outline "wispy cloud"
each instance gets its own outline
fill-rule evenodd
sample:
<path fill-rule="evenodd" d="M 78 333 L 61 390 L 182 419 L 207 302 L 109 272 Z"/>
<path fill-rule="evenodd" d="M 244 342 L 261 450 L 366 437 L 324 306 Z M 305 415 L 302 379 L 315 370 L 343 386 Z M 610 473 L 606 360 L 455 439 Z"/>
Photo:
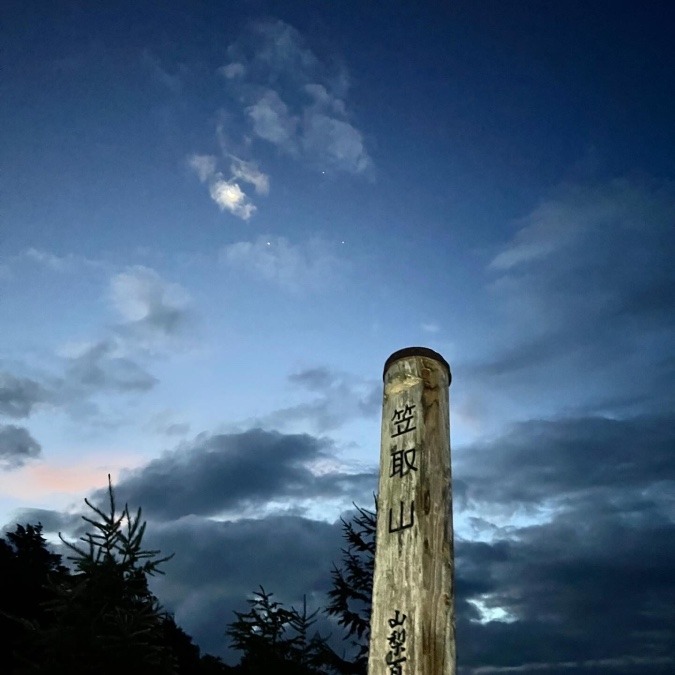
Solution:
<path fill-rule="evenodd" d="M 94 420 L 109 424 L 107 411 L 111 404 L 111 396 L 139 395 L 154 388 L 159 380 L 148 370 L 152 361 L 159 357 L 165 358 L 184 346 L 184 337 L 189 334 L 192 314 L 190 295 L 180 285 L 163 279 L 155 270 L 142 266 L 133 266 L 115 274 L 110 279 L 106 296 L 116 315 L 116 322 L 106 325 L 94 339 L 74 340 L 63 344 L 44 364 L 42 371 L 17 363 L 12 370 L 0 370 L 0 416 L 29 419 L 37 410 L 45 407 L 66 412 L 73 418 Z M 5 451 L 18 458 L 37 456 L 39 448 L 27 433 L 16 427 L 3 427 Z"/>
<path fill-rule="evenodd" d="M 122 392 L 147 391 L 156 385 L 157 379 L 151 375 L 140 365 L 130 358 L 117 355 L 118 345 L 113 340 L 102 340 L 88 346 L 80 353 L 68 358 L 64 381 L 70 387 L 82 388 L 95 391 L 114 390 Z"/>
<path fill-rule="evenodd" d="M 365 147 L 364 135 L 356 126 L 346 101 L 350 80 L 344 67 L 326 59 L 322 60 L 309 48 L 298 31 L 282 21 L 255 21 L 242 36 L 228 47 L 229 62 L 217 70 L 231 96 L 227 113 L 217 127 L 219 141 L 228 170 L 218 170 L 219 159 L 212 155 L 196 154 L 188 158 L 188 163 L 200 180 L 208 186 L 210 196 L 220 209 L 246 221 L 258 210 L 244 185 L 252 185 L 257 195 L 267 195 L 271 181 L 250 158 L 262 147 L 259 142 L 269 144 L 285 155 L 301 161 L 323 173 L 340 172 L 357 175 L 367 174 L 374 165 Z"/>
<path fill-rule="evenodd" d="M 61 255 L 47 250 L 30 247 L 7 259 L 4 265 L 10 278 L 13 270 L 18 267 L 22 268 L 29 264 L 40 266 L 53 272 L 62 273 L 73 273 L 87 268 L 93 270 L 106 270 L 110 266 L 103 261 L 71 253 Z"/>
<path fill-rule="evenodd" d="M 323 367 L 313 367 L 293 373 L 288 378 L 290 383 L 309 392 L 312 396 L 311 400 L 274 411 L 265 417 L 254 422 L 272 428 L 293 428 L 297 424 L 304 428 L 308 426 L 318 433 L 325 433 L 339 428 L 355 419 L 375 417 L 380 409 L 382 392 L 381 383 L 364 379 Z"/>
<path fill-rule="evenodd" d="M 568 390 L 575 398 L 575 405 L 589 404 L 596 395 L 607 399 L 606 391 L 624 391 L 636 400 L 650 398 L 665 410 L 674 399 L 662 376 L 672 372 L 675 355 L 675 272 L 670 253 L 675 245 L 675 191 L 671 184 L 627 179 L 618 179 L 592 185 L 564 185 L 523 219 L 511 240 L 493 257 L 487 270 L 492 279 L 488 287 L 501 328 L 493 357 L 486 359 L 474 372 L 492 376 L 509 374 L 511 382 L 518 378 L 531 384 L 537 371 L 548 381 L 555 371 L 557 396 Z M 593 373 L 580 392 L 579 372 Z"/>
<path fill-rule="evenodd" d="M 219 70 L 238 101 L 243 101 L 243 111 L 251 133 L 257 138 L 270 143 L 286 154 L 306 161 L 322 171 L 332 170 L 361 175 L 372 167 L 372 161 L 366 149 L 362 132 L 355 125 L 346 102 L 349 86 L 349 78 L 345 68 L 318 56 L 309 47 L 299 32 L 287 23 L 278 20 L 255 22 L 245 34 L 228 48 L 230 61 Z"/>
<path fill-rule="evenodd" d="M 316 239 L 303 243 L 295 244 L 283 237 L 262 236 L 253 241 L 240 241 L 222 248 L 219 255 L 221 262 L 233 269 L 274 284 L 286 290 L 293 292 L 321 290 L 339 281 L 346 268 L 346 262 L 337 256 L 326 242 Z"/>
<path fill-rule="evenodd" d="M 178 284 L 166 281 L 154 269 L 137 265 L 113 276 L 110 282 L 109 296 L 113 307 L 117 310 L 123 322 L 116 325 L 116 333 L 126 339 L 134 342 L 134 347 L 141 347 L 151 350 L 158 350 L 165 346 L 168 341 L 178 336 L 190 317 L 191 299 L 186 290 Z"/>

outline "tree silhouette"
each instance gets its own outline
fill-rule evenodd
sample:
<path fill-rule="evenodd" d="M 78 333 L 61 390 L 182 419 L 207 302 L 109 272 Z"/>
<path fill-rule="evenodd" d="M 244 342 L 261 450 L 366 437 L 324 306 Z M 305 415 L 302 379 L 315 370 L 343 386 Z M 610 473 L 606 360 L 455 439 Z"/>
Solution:
<path fill-rule="evenodd" d="M 243 653 L 240 665 L 240 672 L 255 675 L 272 672 L 284 675 L 312 675 L 323 671 L 319 670 L 323 643 L 322 638 L 317 634 L 310 638 L 309 633 L 318 612 L 308 613 L 304 598 L 302 613 L 294 608 L 286 609 L 283 604 L 272 599 L 273 594 L 266 592 L 262 586 L 248 601 L 251 609 L 247 612 L 235 612 L 237 619 L 229 625 L 226 631 L 231 640 L 230 645 Z"/>
<path fill-rule="evenodd" d="M 148 587 L 148 576 L 163 572 L 158 567 L 172 556 L 160 557 L 159 551 L 143 549 L 145 526 L 140 509 L 133 515 L 127 506 L 118 514 L 112 486 L 108 475 L 108 511 L 103 510 L 84 499 L 94 515 L 82 517 L 91 529 L 77 544 L 62 540 L 71 554 L 72 570 L 62 565 L 62 555 L 52 552 L 42 534 L 42 525 L 20 525 L 0 539 L 0 631 L 4 648 L 0 662 L 0 673 L 10 675 L 45 673 L 96 674 L 104 675 L 122 672 L 185 675 L 212 675 L 239 670 L 223 663 L 221 659 L 207 654 L 200 657 L 200 651 L 191 638 L 160 605 Z M 296 630 L 301 630 L 303 616 L 298 613 L 300 621 Z"/>
<path fill-rule="evenodd" d="M 231 646 L 243 653 L 239 672 L 255 674 L 269 672 L 297 674 L 318 673 L 339 673 L 345 675 L 361 675 L 367 673 L 368 647 L 375 553 L 376 513 L 355 505 L 357 512 L 350 520 L 342 519 L 342 532 L 346 545 L 339 565 L 334 565 L 331 574 L 333 587 L 328 591 L 329 603 L 325 610 L 328 615 L 337 618 L 337 623 L 346 630 L 346 637 L 357 651 L 352 661 L 335 653 L 326 640 L 317 634 L 310 638 L 310 630 L 316 619 L 317 612 L 308 614 L 304 599 L 302 613 L 294 608 L 287 609 L 262 587 L 248 601 L 251 609 L 247 612 L 234 612 L 237 618 L 226 630 Z"/>
<path fill-rule="evenodd" d="M 3 672 L 11 672 L 30 657 L 34 657 L 36 648 L 34 637 L 37 630 L 46 628 L 51 620 L 45 605 L 55 597 L 54 586 L 65 581 L 69 572 L 61 563 L 61 556 L 50 551 L 42 534 L 42 524 L 24 526 L 17 524 L 15 530 L 6 534 L 6 538 L 0 538 L 0 633 L 6 646 L 3 656 Z"/>
<path fill-rule="evenodd" d="M 118 514 L 109 475 L 108 494 L 109 508 L 107 513 L 85 499 L 87 505 L 96 515 L 83 518 L 93 529 L 80 539 L 84 546 L 69 542 L 59 535 L 72 554 L 68 557 L 73 563 L 75 571 L 68 582 L 56 586 L 56 598 L 48 605 L 54 621 L 41 635 L 46 662 L 33 664 L 32 672 L 67 672 L 73 675 L 89 673 L 112 674 L 134 669 L 149 674 L 165 674 L 177 672 L 176 660 L 164 640 L 164 625 L 166 617 L 154 595 L 149 591 L 147 576 L 162 572 L 158 567 L 172 556 L 159 557 L 159 551 L 144 549 L 142 542 L 147 524 L 141 520 L 141 508 L 134 516 L 126 505 Z"/>
<path fill-rule="evenodd" d="M 347 632 L 345 639 L 350 639 L 357 652 L 354 661 L 344 660 L 333 653 L 330 664 L 342 673 L 367 673 L 373 581 L 375 559 L 376 513 L 355 505 L 358 513 L 349 521 L 342 519 L 342 533 L 347 545 L 342 550 L 341 565 L 334 565 L 331 575 L 332 579 L 332 588 L 328 591 L 329 603 L 325 611 L 330 616 L 336 617 L 339 625 L 345 628 Z"/>

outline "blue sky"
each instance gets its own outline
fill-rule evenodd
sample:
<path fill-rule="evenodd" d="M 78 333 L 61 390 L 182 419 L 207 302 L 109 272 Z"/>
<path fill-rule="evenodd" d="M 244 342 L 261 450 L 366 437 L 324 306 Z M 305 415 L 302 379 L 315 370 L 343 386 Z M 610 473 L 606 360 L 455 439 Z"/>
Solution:
<path fill-rule="evenodd" d="M 673 538 L 674 365 L 675 75 L 669 2 L 170 2 L 161 3 L 9 3 L 2 29 L 4 49 L 0 104 L 0 523 L 41 519 L 49 533 L 76 531 L 83 498 L 102 488 L 109 472 L 130 505 L 143 505 L 155 543 L 176 555 L 156 592 L 205 650 L 228 654 L 222 632 L 247 593 L 262 583 L 290 602 L 306 593 L 319 605 L 341 543 L 337 518 L 355 502 L 368 507 L 377 483 L 382 366 L 391 351 L 420 344 L 439 351 L 452 366 L 451 411 L 457 547 L 459 652 L 464 672 L 624 672 L 631 664 L 648 673 L 672 666 Z M 622 605 L 605 599 L 618 582 L 634 589 Z M 593 644 L 577 631 L 601 621 L 608 627 Z"/>

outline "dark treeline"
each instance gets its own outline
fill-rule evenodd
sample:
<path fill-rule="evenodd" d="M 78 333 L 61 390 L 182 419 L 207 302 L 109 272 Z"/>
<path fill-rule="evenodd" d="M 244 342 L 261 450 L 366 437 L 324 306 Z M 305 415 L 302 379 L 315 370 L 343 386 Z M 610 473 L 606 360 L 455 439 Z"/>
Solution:
<path fill-rule="evenodd" d="M 274 672 L 280 675 L 366 674 L 375 536 L 375 513 L 360 508 L 353 519 L 342 524 L 346 544 L 341 561 L 333 568 L 327 608 L 309 613 L 304 602 L 302 608 L 286 607 L 262 587 L 248 600 L 249 611 L 235 613 L 235 619 L 224 630 L 224 639 L 242 655 L 238 665 L 229 666 L 217 657 L 203 654 L 149 590 L 148 577 L 163 573 L 161 566 L 171 557 L 143 547 L 145 527 L 140 508 L 133 514 L 126 505 L 118 514 L 112 487 L 109 483 L 107 512 L 85 500 L 93 515 L 83 517 L 90 529 L 77 545 L 63 540 L 69 551 L 70 568 L 63 564 L 62 556 L 49 549 L 40 524 L 17 525 L 0 540 L 0 632 L 5 646 L 0 657 L 0 672 L 10 675 L 30 675 L 52 673 L 118 675 L 122 672 L 142 672 L 151 675 L 181 675 L 225 673 L 256 674 Z M 333 617 L 343 629 L 351 647 L 352 659 L 339 655 L 314 627 L 320 610 Z"/>

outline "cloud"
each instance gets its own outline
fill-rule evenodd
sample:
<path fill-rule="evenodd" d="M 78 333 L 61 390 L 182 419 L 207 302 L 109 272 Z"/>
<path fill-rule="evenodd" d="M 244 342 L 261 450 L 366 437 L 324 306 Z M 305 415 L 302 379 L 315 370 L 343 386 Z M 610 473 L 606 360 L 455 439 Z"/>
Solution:
<path fill-rule="evenodd" d="M 359 174 L 364 172 L 371 166 L 371 160 L 365 151 L 362 134 L 349 123 L 314 110 L 310 113 L 305 112 L 304 128 L 301 141 L 306 154 L 311 157 L 316 157 L 319 162 L 325 161 L 331 166 L 350 173 Z"/>
<path fill-rule="evenodd" d="M 11 522 L 18 524 L 33 524 L 42 523 L 45 532 L 75 531 L 81 527 L 82 521 L 81 516 L 77 515 L 69 514 L 59 511 L 49 509 L 33 508 L 17 509 Z M 7 522 L 2 529 L 7 531 L 13 528 L 11 524 Z"/>
<path fill-rule="evenodd" d="M 241 189 L 238 183 L 220 178 L 216 178 L 210 185 L 210 194 L 212 198 L 221 209 L 228 211 L 244 220 L 248 220 L 257 209 L 249 200 L 246 195 Z"/>
<path fill-rule="evenodd" d="M 557 381 L 549 399 L 582 410 L 606 401 L 606 414 L 634 413 L 652 405 L 664 410 L 675 404 L 673 392 L 664 379 L 675 361 L 675 269 L 669 255 L 675 244 L 675 191 L 670 183 L 617 179 L 597 185 L 564 185 L 523 219 L 513 238 L 493 257 L 486 272 L 490 275 L 488 298 L 493 302 L 495 330 L 485 339 L 486 352 L 467 369 L 467 377 L 489 395 L 495 376 L 507 396 L 521 398 L 540 384 Z M 615 392 L 613 405 L 607 397 L 607 391 Z"/>
<path fill-rule="evenodd" d="M 66 387 L 82 387 L 86 389 L 97 391 L 106 390 L 115 390 L 123 392 L 142 391 L 147 391 L 157 385 L 157 379 L 144 370 L 140 365 L 129 358 L 114 355 L 118 348 L 114 341 L 103 340 L 88 346 L 79 354 L 68 359 L 65 377 Z"/>
<path fill-rule="evenodd" d="M 41 384 L 29 378 L 17 377 L 7 372 L 0 372 L 0 414 L 16 419 L 28 417 L 35 406 L 47 398 L 47 393 Z"/>
<path fill-rule="evenodd" d="M 274 284 L 288 291 L 294 292 L 323 290 L 339 282 L 346 268 L 346 262 L 337 257 L 326 243 L 318 239 L 313 239 L 303 244 L 294 244 L 284 237 L 259 236 L 255 241 L 241 241 L 223 247 L 219 253 L 219 260 L 232 269 Z"/>
<path fill-rule="evenodd" d="M 28 460 L 36 458 L 41 454 L 41 446 L 30 434 L 25 428 L 20 427 L 13 425 L 0 425 L 0 466 L 6 469 L 14 469 L 23 466 Z"/>
<path fill-rule="evenodd" d="M 186 422 L 177 420 L 174 412 L 170 410 L 166 409 L 154 414 L 146 424 L 145 427 L 150 431 L 168 436 L 185 436 L 189 431 L 191 425 Z"/>
<path fill-rule="evenodd" d="M 317 57 L 308 47 L 298 31 L 282 21 L 259 21 L 253 23 L 242 36 L 228 47 L 229 62 L 217 70 L 231 96 L 231 104 L 226 121 L 218 124 L 218 134 L 225 160 L 230 160 L 229 172 L 217 170 L 217 159 L 211 155 L 192 155 L 187 161 L 202 183 L 208 184 L 210 197 L 221 209 L 247 221 L 258 209 L 242 186 L 244 182 L 253 185 L 258 196 L 269 192 L 269 177 L 260 170 L 255 162 L 233 155 L 233 149 L 249 158 L 259 148 L 253 139 L 269 144 L 287 156 L 303 161 L 323 173 L 337 171 L 357 175 L 367 174 L 373 165 L 365 146 L 363 134 L 355 125 L 346 103 L 348 77 L 344 68 Z"/>
<path fill-rule="evenodd" d="M 199 155 L 195 154 L 188 158 L 188 164 L 195 172 L 201 182 L 205 182 L 215 174 L 217 158 L 210 155 Z"/>
<path fill-rule="evenodd" d="M 255 163 L 246 161 L 230 155 L 230 178 L 225 178 L 223 173 L 216 171 L 217 158 L 207 155 L 193 155 L 188 161 L 190 166 L 197 174 L 201 182 L 208 184 L 210 196 L 219 207 L 246 221 L 255 213 L 256 207 L 242 189 L 238 181 L 252 184 L 259 195 L 266 195 L 269 191 L 269 177 L 260 171 Z"/>
<path fill-rule="evenodd" d="M 490 263 L 490 269 L 500 273 L 492 287 L 493 292 L 505 302 L 507 310 L 517 311 L 528 310 L 527 319 L 535 318 L 549 328 L 562 329 L 573 317 L 577 320 L 627 320 L 639 314 L 673 322 L 675 275 L 667 252 L 675 237 L 671 227 L 675 214 L 675 191 L 670 185 L 660 186 L 636 183 L 623 179 L 596 186 L 568 186 L 561 188 L 557 196 L 539 205 L 524 221 L 512 240 Z"/>
<path fill-rule="evenodd" d="M 107 297 L 118 315 L 118 322 L 105 328 L 97 339 L 74 341 L 62 345 L 54 356 L 51 367 L 30 378 L 7 372 L 0 372 L 0 415 L 16 418 L 29 417 L 41 402 L 80 418 L 99 413 L 101 409 L 95 398 L 98 393 L 130 394 L 146 392 L 155 387 L 159 380 L 146 369 L 148 358 L 167 355 L 178 347 L 190 324 L 191 312 L 191 300 L 189 295 L 180 285 L 166 281 L 154 270 L 141 266 L 135 266 L 111 276 Z"/>
<path fill-rule="evenodd" d="M 72 261 L 71 257 L 61 257 L 47 251 L 30 248 L 24 252 L 25 257 L 28 259 L 48 267 L 55 271 L 65 271 L 70 265 Z"/>
<path fill-rule="evenodd" d="M 531 499 L 564 498 L 564 506 L 538 524 L 494 528 L 494 538 L 486 543 L 456 537 L 456 599 L 460 673 L 548 671 L 552 674 L 574 672 L 605 675 L 639 669 L 641 673 L 661 673 L 671 665 L 675 599 L 675 531 L 669 487 L 663 484 L 663 476 L 673 476 L 673 459 L 665 450 L 673 444 L 664 434 L 673 420 L 654 421 L 644 426 L 646 450 L 633 452 L 615 446 L 623 434 L 634 438 L 629 426 L 609 430 L 595 420 L 578 420 L 573 424 L 560 423 L 555 431 L 536 428 L 519 445 L 508 435 L 494 443 L 506 447 L 504 459 L 497 455 L 494 469 L 485 455 L 495 455 L 494 448 L 471 447 L 466 452 L 473 474 L 460 464 L 455 470 L 461 481 L 481 480 L 482 503 L 504 509 L 521 492 Z M 285 602 L 298 602 L 305 592 L 316 605 L 324 603 L 332 562 L 339 559 L 340 525 L 317 521 L 298 515 L 268 515 L 260 506 L 271 501 L 295 500 L 302 494 L 319 501 L 337 492 L 356 496 L 361 479 L 334 472 L 323 481 L 307 467 L 332 450 L 326 442 L 309 436 L 274 434 L 254 430 L 240 434 L 203 436 L 122 479 L 117 489 L 118 500 L 141 506 L 150 519 L 147 545 L 176 555 L 166 566 L 167 576 L 153 581 L 153 590 L 204 650 L 229 655 L 221 633 L 244 603 L 244 597 L 261 584 Z M 293 381 L 314 391 L 335 387 L 336 376 L 323 367 L 296 372 Z M 207 516 L 228 509 L 238 517 L 233 521 L 213 520 Z M 595 438 L 595 449 L 577 448 L 580 438 Z M 257 504 L 256 518 L 240 518 L 251 502 Z"/>
<path fill-rule="evenodd" d="M 236 178 L 253 185 L 257 194 L 264 195 L 268 194 L 269 190 L 269 177 L 260 171 L 255 163 L 251 162 L 247 162 L 241 159 L 231 156 L 231 160 L 230 170 L 234 178 Z"/>
<path fill-rule="evenodd" d="M 245 110 L 252 124 L 253 133 L 260 138 L 280 147 L 290 153 L 297 152 L 296 133 L 299 119 L 291 116 L 287 105 L 274 90 L 268 89 L 251 105 Z"/>
<path fill-rule="evenodd" d="M 159 347 L 168 340 L 179 335 L 185 326 L 190 315 L 191 298 L 185 289 L 178 284 L 166 281 L 153 269 L 138 265 L 113 276 L 110 282 L 109 297 L 112 304 L 124 321 L 118 325 L 118 332 L 126 338 L 134 341 L 147 348 Z"/>
<path fill-rule="evenodd" d="M 275 428 L 286 428 L 297 424 L 308 425 L 319 434 L 334 431 L 354 419 L 375 417 L 381 409 L 382 383 L 362 379 L 349 374 L 337 372 L 324 367 L 316 367 L 299 371 L 289 376 L 289 382 L 306 390 L 315 395 L 314 400 L 274 411 L 256 422 Z"/>
<path fill-rule="evenodd" d="M 625 667 L 640 665 L 639 673 L 657 673 L 673 657 L 669 647 L 675 636 L 672 626 L 675 583 L 671 569 L 675 556 L 675 526 L 655 515 L 634 519 L 637 514 L 628 509 L 607 510 L 609 503 L 599 500 L 592 504 L 580 503 L 573 513 L 555 518 L 551 523 L 515 530 L 513 540 L 479 545 L 458 543 L 458 642 L 464 646 L 462 660 L 467 673 L 494 672 L 516 668 L 529 673 L 528 664 L 541 664 L 535 669 L 569 673 L 570 662 L 577 662 L 575 672 L 602 673 L 626 672 Z M 478 583 L 471 594 L 508 612 L 516 621 L 482 621 L 464 604 L 469 598 L 462 587 L 471 581 L 459 570 L 466 570 Z"/>
<path fill-rule="evenodd" d="M 324 393 L 336 384 L 339 378 L 335 372 L 326 367 L 313 367 L 293 373 L 288 378 L 290 382 L 301 386 L 312 392 L 319 392 Z"/>
<path fill-rule="evenodd" d="M 348 474 L 340 472 L 314 473 L 312 465 L 325 457 L 332 447 L 328 441 L 307 435 L 289 435 L 254 429 L 240 434 L 203 435 L 122 478 L 117 488 L 121 499 L 130 503 L 142 503 L 148 514 L 155 519 L 174 519 L 192 515 L 212 516 L 225 513 L 242 515 L 247 512 L 254 514 L 264 513 L 270 502 L 298 503 L 319 498 L 344 499 L 347 504 L 356 496 L 372 489 L 374 478 L 371 474 Z"/>
<path fill-rule="evenodd" d="M 532 213 L 522 220 L 513 240 L 491 261 L 490 267 L 497 270 L 508 270 L 545 258 L 570 246 L 574 246 L 594 233 L 610 240 L 617 235 L 622 237 L 629 233 L 642 234 L 650 230 L 660 230 L 669 226 L 675 213 L 675 204 L 670 186 L 663 188 L 636 183 L 627 179 L 615 179 L 605 184 L 593 185 L 565 185 L 558 189 L 558 194 L 551 199 L 542 202 Z"/>
<path fill-rule="evenodd" d="M 165 565 L 166 576 L 153 579 L 153 590 L 167 607 L 174 613 L 179 624 L 190 634 L 197 637 L 199 646 L 206 652 L 220 654 L 235 661 L 240 657 L 228 650 L 224 630 L 235 618 L 234 611 L 245 611 L 247 597 L 261 585 L 274 594 L 275 600 L 301 608 L 305 596 L 310 610 L 324 604 L 324 594 L 329 586 L 331 561 L 338 561 L 342 542 L 339 525 L 295 516 L 273 516 L 262 519 L 245 519 L 234 522 L 218 522 L 190 517 L 178 521 L 148 527 L 148 545 L 178 554 Z M 323 629 L 321 617 L 316 627 L 325 634 L 331 631 Z"/>
<path fill-rule="evenodd" d="M 290 156 L 301 159 L 320 170 L 333 170 L 357 175 L 364 174 L 372 167 L 372 161 L 365 147 L 363 135 L 354 124 L 346 102 L 349 85 L 345 69 L 315 54 L 295 28 L 279 20 L 255 22 L 245 34 L 227 49 L 232 61 L 220 69 L 235 99 L 243 102 L 243 112 L 253 136 L 274 146 Z"/>
<path fill-rule="evenodd" d="M 483 526 L 491 529 L 490 541 L 470 540 L 456 532 L 456 599 L 460 673 L 539 672 L 605 675 L 625 672 L 660 673 L 672 666 L 672 645 L 675 638 L 675 516 L 671 497 L 675 480 L 673 415 L 619 419 L 579 418 L 528 421 L 493 440 L 455 451 L 453 493 L 467 495 L 467 504 L 455 499 L 456 524 L 472 509 L 478 508 Z M 299 602 L 306 592 L 311 603 L 323 604 L 332 562 L 339 559 L 340 524 L 315 521 L 296 512 L 269 511 L 274 503 L 292 509 L 312 499 L 318 508 L 331 498 L 367 502 L 375 480 L 374 474 L 347 474 L 338 470 L 318 471 L 335 450 L 325 438 L 251 430 L 237 434 L 203 435 L 122 477 L 116 489 L 119 504 L 141 505 L 149 520 L 147 545 L 176 555 L 166 566 L 167 576 L 153 581 L 153 590 L 204 650 L 228 655 L 222 631 L 245 604 L 243 597 L 262 584 L 283 602 Z M 320 395 L 340 388 L 342 375 L 322 366 L 293 372 L 292 383 Z M 547 506 L 538 519 L 523 524 L 516 505 Z M 36 513 L 35 517 L 66 528 L 60 516 Z"/>
<path fill-rule="evenodd" d="M 71 253 L 63 255 L 58 255 L 52 252 L 31 247 L 21 252 L 11 260 L 10 269 L 12 264 L 23 264 L 27 261 L 34 264 L 40 265 L 54 272 L 63 273 L 70 273 L 83 270 L 81 268 L 98 269 L 105 269 L 107 264 L 102 261 L 89 258 Z"/>
<path fill-rule="evenodd" d="M 246 70 L 245 66 L 242 63 L 234 62 L 221 67 L 219 71 L 222 75 L 228 79 L 232 79 L 242 77 L 246 74 Z"/>
<path fill-rule="evenodd" d="M 675 618 L 675 514 L 670 496 L 675 488 L 674 421 L 671 417 L 642 416 L 623 419 L 589 418 L 531 420 L 490 441 L 463 448 L 452 470 L 461 499 L 455 502 L 456 514 L 481 513 L 480 527 L 490 542 L 470 541 L 460 538 L 457 542 L 458 643 L 462 644 L 462 673 L 539 671 L 604 673 L 631 672 L 639 665 L 640 672 L 658 673 L 672 658 Z"/>
<path fill-rule="evenodd" d="M 457 475 L 467 487 L 466 494 L 469 501 L 506 505 L 512 510 L 519 504 L 544 508 L 549 500 L 556 500 L 558 507 L 564 507 L 567 500 L 580 498 L 586 494 L 617 490 L 628 500 L 633 491 L 641 492 L 671 480 L 675 489 L 675 465 L 672 450 L 675 446 L 675 420 L 673 416 L 646 415 L 622 419 L 595 417 L 534 420 L 518 424 L 492 441 L 482 441 L 465 450 Z"/>

